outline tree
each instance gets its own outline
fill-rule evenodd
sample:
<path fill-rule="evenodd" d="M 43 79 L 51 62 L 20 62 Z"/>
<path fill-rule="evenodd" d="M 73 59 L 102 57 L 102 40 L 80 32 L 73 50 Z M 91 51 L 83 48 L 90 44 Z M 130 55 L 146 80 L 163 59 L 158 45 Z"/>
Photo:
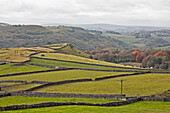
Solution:
<path fill-rule="evenodd" d="M 141 51 L 137 49 L 131 53 L 131 60 L 133 61 L 137 60 L 136 59 L 137 54 Z"/>
<path fill-rule="evenodd" d="M 142 63 L 142 61 L 146 56 L 144 52 L 140 52 L 136 57 L 136 62 L 141 63 Z"/>
<path fill-rule="evenodd" d="M 154 54 L 155 57 L 162 56 L 168 56 L 168 54 L 162 51 L 160 51 Z"/>
<path fill-rule="evenodd" d="M 90 51 L 88 50 L 86 50 L 82 52 L 85 52 L 83 53 L 90 54 Z"/>

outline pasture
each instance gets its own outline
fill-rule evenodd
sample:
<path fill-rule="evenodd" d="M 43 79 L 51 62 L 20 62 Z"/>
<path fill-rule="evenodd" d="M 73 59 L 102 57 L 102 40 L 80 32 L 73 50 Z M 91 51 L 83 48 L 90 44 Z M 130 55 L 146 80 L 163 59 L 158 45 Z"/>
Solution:
<path fill-rule="evenodd" d="M 104 103 L 116 101 L 120 101 L 119 100 L 113 99 L 105 99 L 89 98 L 61 98 L 55 97 L 57 98 L 50 97 L 52 98 L 48 97 L 31 97 L 15 96 L 10 96 L 8 97 L 0 98 L 1 104 L 0 102 L 0 106 L 18 105 L 25 104 L 32 104 L 36 103 L 49 102 L 80 102 L 95 103 Z"/>
<path fill-rule="evenodd" d="M 93 64 L 107 65 L 111 66 L 124 67 L 132 67 L 130 66 L 126 66 L 114 63 L 107 62 L 98 60 L 91 59 L 78 56 L 66 54 L 58 53 L 40 53 L 32 56 L 43 58 L 55 59 L 60 60 L 69 61 L 73 61 L 86 63 Z M 43 54 L 46 56 L 41 56 L 41 54 Z"/>
<path fill-rule="evenodd" d="M 106 107 L 88 106 L 60 106 L 50 107 L 38 108 L 28 109 L 20 110 L 6 111 L 2 111 L 2 113 L 81 113 L 100 113 L 169 113 L 170 109 L 170 102 L 163 102 L 145 101 L 142 101 L 138 102 L 126 105 L 120 106 L 110 107 Z"/>
<path fill-rule="evenodd" d="M 69 93 L 96 94 L 120 94 L 120 81 L 116 81 L 122 79 L 126 79 L 126 80 L 123 84 L 123 93 L 129 95 L 133 95 L 133 96 L 138 94 L 143 96 L 148 95 L 150 95 L 163 92 L 164 91 L 169 89 L 170 83 L 170 74 L 144 74 L 140 75 L 131 76 L 115 78 L 104 80 L 99 81 L 95 81 L 76 83 L 64 84 L 60 85 L 56 85 L 45 87 L 34 91 L 37 92 L 41 92 L 62 93 Z"/>
<path fill-rule="evenodd" d="M 34 54 L 32 53 L 43 52 L 54 52 L 54 50 L 46 48 L 38 47 L 31 47 L 25 48 L 27 47 L 22 47 L 20 48 L 6 48 L 0 49 L 0 61 L 6 61 L 19 62 L 23 62 L 29 60 L 29 55 Z"/>
<path fill-rule="evenodd" d="M 10 87 L 2 87 L 2 90 L 6 92 L 10 92 L 17 91 L 24 90 L 37 86 L 41 85 L 39 84 L 20 84 L 22 85 L 18 85 Z"/>
<path fill-rule="evenodd" d="M 45 70 L 49 70 L 52 68 L 42 67 L 36 66 L 25 64 L 20 64 L 12 63 L 8 63 L 10 64 L 0 65 L 0 75 L 9 74 L 18 73 L 27 72 L 40 71 Z"/>
<path fill-rule="evenodd" d="M 43 65 L 55 66 L 60 67 L 75 68 L 81 68 L 90 69 L 94 69 L 109 70 L 130 70 L 132 71 L 132 69 L 120 68 L 118 68 L 114 67 L 116 68 L 110 67 L 98 66 L 85 64 L 81 64 L 69 62 L 60 61 L 50 60 L 43 59 L 31 58 L 30 64 L 31 63 Z M 134 69 L 133 71 L 140 71 L 142 70 Z"/>
<path fill-rule="evenodd" d="M 92 71 L 76 70 L 70 70 L 66 71 L 59 71 L 47 72 L 31 74 L 22 75 L 16 76 L 4 77 L 0 77 L 0 81 L 11 80 L 16 80 L 29 81 L 27 82 L 34 81 L 46 81 L 53 82 L 65 80 L 67 80 L 82 79 L 87 78 L 94 79 L 98 77 L 101 77 L 115 75 L 123 74 L 126 72 L 110 72 Z"/>

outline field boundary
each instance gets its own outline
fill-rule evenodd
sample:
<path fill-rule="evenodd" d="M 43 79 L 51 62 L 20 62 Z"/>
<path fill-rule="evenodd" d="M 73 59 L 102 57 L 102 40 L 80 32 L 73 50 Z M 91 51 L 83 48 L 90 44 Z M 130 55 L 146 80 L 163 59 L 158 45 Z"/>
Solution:
<path fill-rule="evenodd" d="M 142 100 L 145 101 L 161 101 L 170 102 L 170 97 L 155 97 L 146 96 L 142 97 Z"/>
<path fill-rule="evenodd" d="M 87 71 L 104 71 L 104 72 L 146 72 L 146 71 L 130 71 L 130 70 L 102 70 L 102 69 L 70 68 L 75 70 L 87 70 Z M 148 71 L 147 71 L 148 72 Z"/>
<path fill-rule="evenodd" d="M 116 68 L 127 69 L 133 69 L 142 70 L 144 69 L 136 68 L 131 68 L 125 67 L 111 66 L 107 65 L 95 64 L 86 63 L 73 61 L 60 60 L 56 59 L 45 58 L 37 57 L 32 57 L 31 55 L 31 58 L 42 59 L 47 60 L 58 61 L 67 62 L 81 64 L 92 65 L 97 66 L 110 67 Z"/>
<path fill-rule="evenodd" d="M 103 80 L 107 79 L 120 77 L 129 76 L 137 75 L 142 74 L 146 74 L 151 72 L 139 72 L 141 73 L 137 73 L 127 74 L 123 74 L 117 75 L 107 76 L 96 78 L 95 77 L 95 81 Z"/>
<path fill-rule="evenodd" d="M 108 106 L 117 106 L 129 104 L 136 102 L 141 100 L 141 98 L 136 98 L 138 99 L 133 99 L 125 101 L 117 102 L 101 103 L 102 104 L 98 103 L 96 104 L 92 103 L 76 102 L 48 102 L 33 104 L 29 104 L 15 105 L 0 107 L 0 111 L 6 111 L 13 110 L 24 109 L 37 108 L 46 107 L 57 106 L 72 105 L 76 105 L 91 106 L 104 106 L 102 107 L 106 106 L 110 107 Z"/>
<path fill-rule="evenodd" d="M 55 69 L 45 70 L 39 71 L 25 72 L 18 73 L 8 74 L 0 75 L 0 77 L 4 77 L 15 76 L 29 74 L 39 73 L 46 72 L 58 71 L 67 70 L 71 70 L 73 68 L 57 68 L 59 69 Z"/>
<path fill-rule="evenodd" d="M 127 95 L 123 94 L 124 95 L 116 94 L 84 94 L 68 93 L 54 93 L 38 92 L 34 92 L 28 91 L 30 92 L 26 91 L 28 92 L 10 92 L 10 95 L 13 96 L 23 96 L 27 97 L 25 96 L 32 97 L 53 97 L 68 98 L 100 98 L 105 99 L 110 98 L 117 99 L 121 97 L 125 97 Z"/>
<path fill-rule="evenodd" d="M 0 83 L 27 83 L 27 81 L 15 80 L 9 80 L 5 81 L 0 81 Z"/>
<path fill-rule="evenodd" d="M 67 80 L 54 82 L 46 83 L 39 86 L 34 87 L 24 90 L 20 91 L 23 92 L 28 91 L 32 91 L 42 88 L 53 85 L 58 85 L 70 83 L 81 82 L 94 81 L 91 79 L 77 79 L 73 80 Z"/>
<path fill-rule="evenodd" d="M 96 66 L 109 67 L 123 69 L 127 69 L 138 70 L 140 71 L 131 71 L 132 72 L 148 72 L 148 71 L 152 73 L 169 74 L 170 74 L 170 72 L 155 72 L 151 70 L 147 69 L 143 70 L 145 69 L 135 68 L 121 67 L 116 66 L 102 65 L 98 64 L 94 64 L 79 62 L 73 61 L 69 61 L 54 59 L 45 58 L 35 57 L 30 57 L 32 58 L 39 59 L 50 60 L 55 61 L 59 61 L 73 63 L 81 64 L 90 65 Z M 77 69 L 92 70 L 96 71 L 95 70 L 97 71 L 99 70 L 102 71 L 106 71 L 104 70 L 97 69 L 93 69 L 79 68 L 75 68 L 73 69 Z M 131 70 L 119 70 L 117 71 L 121 71 L 124 72 L 122 71 L 127 72 L 125 71 L 129 72 L 127 71 L 131 72 L 129 71 Z M 112 70 L 116 72 L 117 70 Z"/>
<path fill-rule="evenodd" d="M 102 80 L 113 78 L 121 77 L 126 76 L 133 76 L 134 75 L 145 74 L 149 72 L 140 72 L 142 73 L 137 73 L 127 74 L 123 74 L 117 75 L 107 76 L 96 78 L 94 79 L 96 80 L 88 79 L 82 79 L 68 80 L 54 82 L 50 82 L 40 81 L 34 81 L 36 82 L 32 81 L 32 83 L 44 83 L 44 84 L 34 87 L 24 90 L 20 91 L 23 92 L 28 91 L 32 91 L 46 87 L 54 85 L 68 84 L 71 83 L 81 82 L 85 82 L 92 81 L 90 82 L 94 81 L 93 82 L 97 81 Z"/>

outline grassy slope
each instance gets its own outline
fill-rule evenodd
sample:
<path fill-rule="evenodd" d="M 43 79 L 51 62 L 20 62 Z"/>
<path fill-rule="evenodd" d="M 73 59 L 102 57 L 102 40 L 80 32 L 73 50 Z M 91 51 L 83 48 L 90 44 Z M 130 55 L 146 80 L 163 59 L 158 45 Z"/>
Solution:
<path fill-rule="evenodd" d="M 128 44 L 130 44 L 136 46 L 140 48 L 142 48 L 146 46 L 146 43 L 142 40 L 146 40 L 145 41 L 149 39 L 135 38 L 135 36 L 125 35 L 119 35 L 113 34 L 105 33 L 102 35 L 107 36 L 109 36 L 113 38 L 117 39 Z"/>
<path fill-rule="evenodd" d="M 168 49 L 170 48 L 170 46 L 165 46 L 161 47 L 156 47 L 153 49 L 159 49 L 163 50 Z"/>
<path fill-rule="evenodd" d="M 67 45 L 67 43 L 58 43 L 54 44 L 50 44 L 40 46 L 42 47 L 54 48 L 53 47 L 55 48 L 56 46 L 57 49 Z"/>
<path fill-rule="evenodd" d="M 87 58 L 85 58 L 77 56 L 64 54 L 58 53 L 42 53 L 46 56 L 41 56 L 41 54 L 34 55 L 34 56 L 44 58 L 48 58 L 61 60 L 70 61 L 82 62 L 87 63 L 94 64 L 107 65 L 112 66 L 125 67 L 129 67 L 131 66 L 126 66 L 114 63 L 107 62 L 103 61 L 95 60 Z"/>
<path fill-rule="evenodd" d="M 0 83 L 0 87 L 11 85 L 19 84 L 21 83 Z"/>
<path fill-rule="evenodd" d="M 0 49 L 0 61 L 10 61 L 17 62 L 21 62 L 29 60 L 29 55 L 36 52 L 44 51 L 48 52 L 50 51 L 54 51 L 54 50 L 46 48 L 38 47 L 30 47 L 28 48 L 22 47 L 20 48 L 6 48 Z"/>
<path fill-rule="evenodd" d="M 2 90 L 8 92 L 17 91 L 24 90 L 37 86 L 41 85 L 39 84 L 28 84 L 26 85 L 22 85 L 10 87 L 2 88 Z"/>
<path fill-rule="evenodd" d="M 1 113 L 169 113 L 170 109 L 170 102 L 163 102 L 145 101 L 141 101 L 132 104 L 120 106 L 110 107 L 104 107 L 86 106 L 63 106 L 51 107 L 39 108 L 29 109 L 21 110 L 5 111 Z"/>
<path fill-rule="evenodd" d="M 15 66 L 15 64 L 14 63 L 10 64 L 12 63 L 4 65 L 0 65 L 0 75 L 7 74 L 19 73 L 24 72 L 40 71 L 43 70 L 50 70 L 51 68 L 42 67 L 36 66 L 34 66 L 26 64 L 22 66 Z"/>
<path fill-rule="evenodd" d="M 167 40 L 170 44 L 170 37 L 162 37 L 162 39 Z"/>
<path fill-rule="evenodd" d="M 92 82 L 85 82 L 77 83 L 65 84 L 57 86 L 52 86 L 46 87 L 38 90 L 36 91 L 43 92 L 52 92 L 71 93 L 82 93 L 101 94 L 119 94 L 120 92 L 120 82 L 116 80 L 125 79 L 127 80 L 124 82 L 124 86 L 123 93 L 127 94 L 128 95 L 137 95 L 135 94 L 144 95 L 149 95 L 159 93 L 169 89 L 170 83 L 170 75 L 168 74 L 143 74 L 145 75 L 130 76 L 118 78 L 109 79 L 100 81 Z M 80 87 L 77 87 L 78 86 Z"/>
<path fill-rule="evenodd" d="M 56 50 L 56 52 L 58 52 L 62 53 L 75 55 L 85 57 L 89 57 L 89 55 L 75 48 L 75 47 L 68 43 L 60 43 L 56 44 L 43 45 L 40 47 L 48 47 L 48 48 Z"/>
<path fill-rule="evenodd" d="M 117 75 L 122 74 L 124 73 L 116 72 L 99 72 L 91 71 L 75 70 L 71 70 L 69 71 L 61 71 L 49 72 L 43 73 L 29 74 L 20 76 L 4 77 L 0 77 L 0 81 L 7 80 L 17 80 L 32 81 L 34 80 L 39 81 L 54 81 L 69 80 L 77 79 L 90 78 L 95 79 L 93 78 L 100 77 L 113 75 Z"/>
<path fill-rule="evenodd" d="M 40 47 L 31 47 L 25 48 L 27 47 L 15 48 L 6 48 L 0 49 L 0 61 L 6 61 L 21 62 L 29 60 L 29 55 L 37 52 L 49 52 L 47 53 L 52 52 L 59 52 L 69 54 L 71 54 L 84 57 L 89 57 L 89 55 L 75 48 L 70 44 L 64 43 L 62 43 L 60 44 L 44 45 Z M 60 48 L 64 46 L 67 46 L 63 48 Z M 44 47 L 48 47 L 49 48 L 44 48 Z M 59 50 L 56 50 L 57 48 Z M 54 48 L 55 50 L 53 50 Z"/>
<path fill-rule="evenodd" d="M 55 97 L 57 98 L 43 97 L 31 97 L 15 96 L 12 96 L 8 97 L 0 98 L 1 104 L 0 102 L 0 106 L 16 105 L 27 104 L 39 103 L 46 102 L 80 102 L 95 103 L 105 103 L 110 102 L 117 101 L 119 100 L 111 99 L 105 99 L 89 98 L 59 98 Z"/>
<path fill-rule="evenodd" d="M 141 40 L 142 39 L 136 38 L 134 37 L 136 36 L 126 35 L 120 35 L 107 33 L 103 33 L 104 36 L 109 36 L 116 39 L 120 40 L 128 44 L 131 44 L 137 41 Z"/>
<path fill-rule="evenodd" d="M 31 63 L 40 64 L 44 65 L 55 66 L 61 67 L 76 68 L 81 68 L 92 69 L 96 69 L 111 70 L 133 70 L 131 69 L 127 69 L 117 68 L 107 67 L 97 66 L 89 65 L 81 64 L 66 62 L 58 61 L 54 61 L 41 59 L 31 58 L 30 64 Z M 136 72 L 136 69 L 135 70 Z"/>
<path fill-rule="evenodd" d="M 85 57 L 89 57 L 89 55 L 77 49 L 73 46 L 70 44 L 67 45 L 67 46 L 61 49 L 57 50 L 58 52 L 63 53 L 75 55 Z"/>

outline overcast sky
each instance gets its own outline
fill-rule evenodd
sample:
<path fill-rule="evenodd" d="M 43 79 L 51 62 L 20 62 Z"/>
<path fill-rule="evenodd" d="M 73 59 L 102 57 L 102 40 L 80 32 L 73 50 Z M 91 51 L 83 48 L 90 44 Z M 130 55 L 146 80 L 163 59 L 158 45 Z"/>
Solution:
<path fill-rule="evenodd" d="M 0 0 L 0 22 L 6 22 L 12 24 L 40 24 L 55 23 L 78 24 L 89 24 L 102 23 L 122 25 L 129 25 L 152 26 L 166 26 L 170 27 L 170 0 Z"/>

